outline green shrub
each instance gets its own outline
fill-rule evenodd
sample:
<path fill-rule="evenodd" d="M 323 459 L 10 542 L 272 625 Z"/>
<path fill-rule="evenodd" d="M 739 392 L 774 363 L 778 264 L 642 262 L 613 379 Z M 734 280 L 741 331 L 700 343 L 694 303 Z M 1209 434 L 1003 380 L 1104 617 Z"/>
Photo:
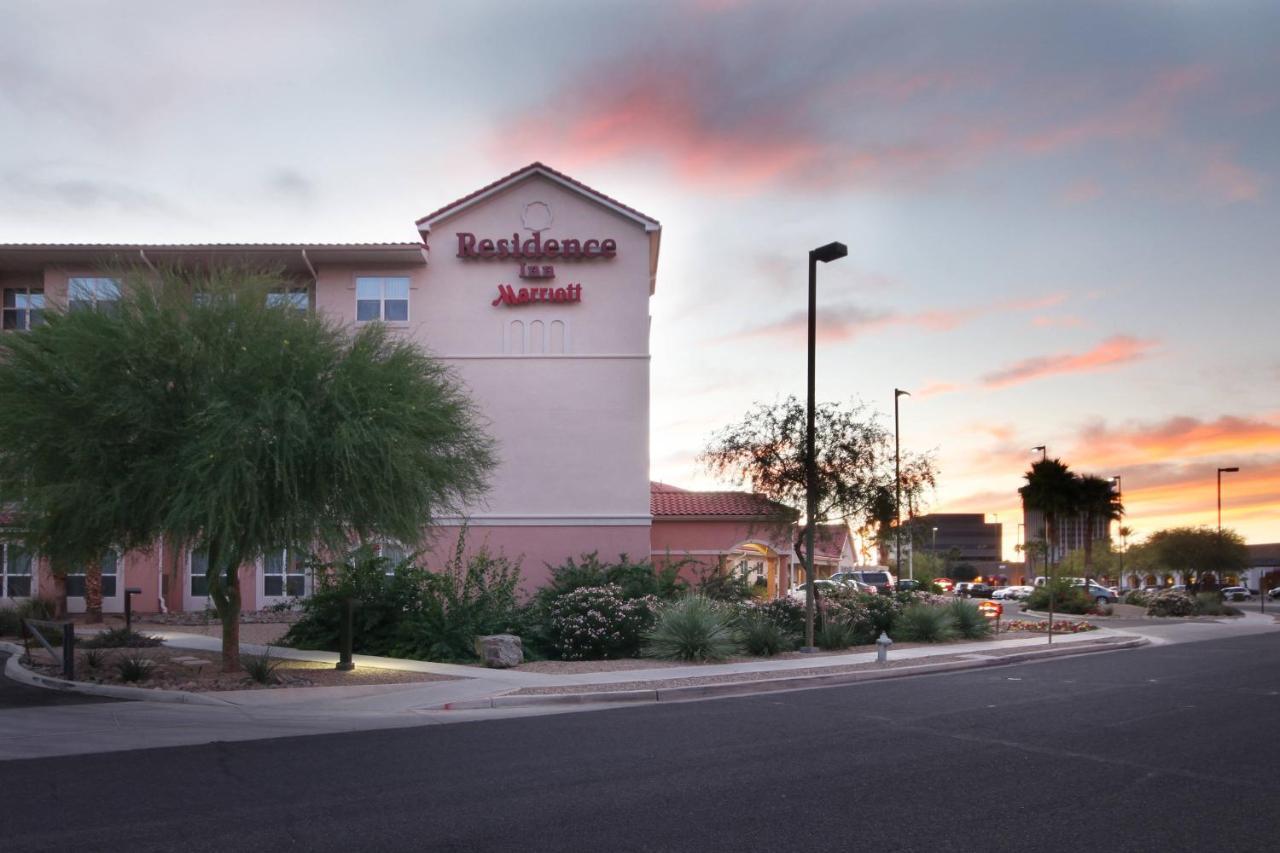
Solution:
<path fill-rule="evenodd" d="M 741 623 L 756 618 L 768 620 L 778 627 L 783 634 L 791 638 L 799 637 L 805 631 L 805 604 L 785 596 L 777 599 L 767 600 L 755 599 L 738 603 L 736 607 L 736 617 Z"/>
<path fill-rule="evenodd" d="M 52 599 L 46 598 L 30 598 L 18 604 L 16 608 L 19 619 L 52 620 L 57 610 L 56 602 Z"/>
<path fill-rule="evenodd" d="M 591 660 L 634 656 L 638 653 L 643 634 L 652 627 L 659 600 L 654 596 L 628 599 L 623 597 L 621 588 L 614 584 L 601 587 L 581 587 L 558 597 L 549 605 L 547 631 L 551 648 L 560 657 L 567 660 Z"/>
<path fill-rule="evenodd" d="M 955 627 L 950 613 L 945 608 L 920 603 L 907 606 L 897 619 L 895 639 L 902 641 L 919 642 L 940 642 L 952 639 L 955 635 Z"/>
<path fill-rule="evenodd" d="M 21 635 L 22 631 L 22 620 L 16 608 L 0 605 L 0 636 L 11 636 L 16 637 Z"/>
<path fill-rule="evenodd" d="M 614 564 L 600 561 L 597 552 L 581 555 L 578 561 L 570 558 L 560 566 L 551 567 L 550 580 L 536 593 L 547 602 L 581 587 L 616 586 L 620 588 L 622 597 L 627 599 L 640 598 L 652 595 L 667 601 L 686 591 L 687 585 L 679 576 L 681 569 L 686 563 L 681 561 L 669 562 L 659 569 L 649 562 L 631 562 L 624 553 Z"/>
<path fill-rule="evenodd" d="M 290 629 L 281 643 L 298 648 L 337 651 L 347 598 L 353 600 L 353 649 L 355 653 L 432 660 L 474 660 L 474 637 L 510 630 L 517 622 L 516 588 L 519 580 L 519 567 L 503 558 L 493 558 L 483 551 L 467 560 L 463 555 L 466 535 L 462 535 L 453 558 L 442 572 L 431 572 L 414 565 L 411 558 L 394 565 L 367 545 L 356 549 L 335 563 L 312 565 L 315 593 L 302 603 L 303 616 Z"/>
<path fill-rule="evenodd" d="M 665 659 L 692 661 L 719 660 L 733 655 L 738 649 L 729 621 L 721 605 L 706 596 L 691 594 L 668 603 L 659 610 L 654 628 L 646 634 L 643 652 L 646 656 Z"/>
<path fill-rule="evenodd" d="M 270 652 L 272 647 L 268 646 L 262 655 L 241 655 L 241 666 L 252 681 L 261 684 L 276 684 L 280 680 L 276 672 L 282 662 L 278 660 L 272 660 Z"/>
<path fill-rule="evenodd" d="M 824 619 L 815 632 L 814 642 L 820 648 L 827 650 L 840 650 L 855 645 L 857 629 L 851 623 L 828 619 Z"/>
<path fill-rule="evenodd" d="M 944 609 L 951 619 L 956 633 L 962 639 L 976 640 L 988 637 L 992 630 L 991 621 L 982 612 L 976 603 L 963 599 L 954 599 L 945 605 Z"/>
<path fill-rule="evenodd" d="M 163 640 L 158 637 L 138 633 L 122 627 L 104 631 L 94 636 L 78 641 L 80 648 L 93 649 L 118 648 L 139 648 L 156 647 L 163 644 Z"/>
<path fill-rule="evenodd" d="M 1234 609 L 1224 604 L 1220 592 L 1198 592 L 1195 597 L 1196 612 L 1201 615 L 1212 615 L 1217 616 L 1228 615 L 1228 611 Z"/>
<path fill-rule="evenodd" d="M 891 630 L 901 611 L 901 606 L 892 596 L 870 595 L 848 590 L 843 590 L 826 596 L 819 602 L 821 623 L 834 622 L 849 626 L 851 645 L 864 645 L 873 643 L 882 631 Z"/>
<path fill-rule="evenodd" d="M 1083 615 L 1092 611 L 1096 605 L 1094 599 L 1086 593 L 1083 587 L 1075 585 L 1071 580 L 1055 579 L 1052 583 L 1052 590 L 1054 598 L 1053 605 L 1055 612 L 1068 614 Z M 1050 606 L 1050 585 L 1038 586 L 1025 601 L 1026 610 L 1047 611 Z"/>
<path fill-rule="evenodd" d="M 121 657 L 114 664 L 121 681 L 128 683 L 141 682 L 148 679 L 154 666 L 154 662 L 143 656 L 136 654 Z"/>
<path fill-rule="evenodd" d="M 781 652 L 790 650 L 793 645 L 791 635 L 772 619 L 759 615 L 741 617 L 738 622 L 741 644 L 748 653 L 756 656 L 771 657 Z"/>
<path fill-rule="evenodd" d="M 1145 606 L 1149 605 L 1150 596 L 1145 592 L 1141 590 L 1131 590 L 1124 597 L 1123 603 L 1130 605 Z"/>

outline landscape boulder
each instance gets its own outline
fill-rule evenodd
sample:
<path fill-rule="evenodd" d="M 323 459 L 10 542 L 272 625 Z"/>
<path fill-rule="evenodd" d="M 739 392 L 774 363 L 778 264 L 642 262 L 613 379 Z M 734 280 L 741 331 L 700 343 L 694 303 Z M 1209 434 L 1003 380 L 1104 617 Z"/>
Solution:
<path fill-rule="evenodd" d="M 476 652 L 486 667 L 495 668 L 510 668 L 520 665 L 523 661 L 523 651 L 521 638 L 510 633 L 477 637 L 475 644 Z"/>

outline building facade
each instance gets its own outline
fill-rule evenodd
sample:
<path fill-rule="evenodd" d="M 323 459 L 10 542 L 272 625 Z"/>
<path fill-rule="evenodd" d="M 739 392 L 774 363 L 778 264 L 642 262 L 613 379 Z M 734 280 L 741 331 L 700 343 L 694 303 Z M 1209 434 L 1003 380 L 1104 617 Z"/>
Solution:
<path fill-rule="evenodd" d="M 427 550 L 427 566 L 440 565 L 466 523 L 468 543 L 521 561 L 528 588 L 540 584 L 550 566 L 583 553 L 647 555 L 652 551 L 649 476 L 649 300 L 654 293 L 661 232 L 658 221 L 537 162 L 417 220 L 418 240 L 385 244 L 207 245 L 0 245 L 1 334 L 19 334 L 41 322 L 44 310 L 57 306 L 102 309 L 120 298 L 120 281 L 108 271 L 125 266 L 244 264 L 279 268 L 297 284 L 276 297 L 353 327 L 377 321 L 420 344 L 457 373 L 475 400 L 499 449 L 488 497 L 459 517 L 441 519 Z M 104 611 L 122 611 L 125 587 L 141 588 L 133 606 L 140 611 L 204 609 L 208 604 L 202 554 L 159 541 L 148 551 L 104 555 Z M 310 582 L 295 555 L 282 548 L 241 569 L 244 609 L 251 610 L 308 594 Z M 10 600 L 52 592 L 51 568 L 17 546 L 12 530 L 0 553 L 0 596 Z M 68 568 L 68 608 L 84 609 L 82 575 Z"/>

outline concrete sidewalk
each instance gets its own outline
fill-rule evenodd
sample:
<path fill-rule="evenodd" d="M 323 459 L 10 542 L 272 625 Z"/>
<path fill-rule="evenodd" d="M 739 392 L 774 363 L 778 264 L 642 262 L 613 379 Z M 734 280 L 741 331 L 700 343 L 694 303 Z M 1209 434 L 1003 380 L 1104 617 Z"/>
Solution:
<path fill-rule="evenodd" d="M 201 705 L 156 700 L 160 691 L 136 690 L 137 701 L 60 707 L 26 708 L 0 712 L 0 759 L 44 756 L 414 726 L 611 707 L 621 703 L 677 701 L 786 689 L 790 690 L 1004 664 L 1046 657 L 1130 648 L 1150 640 L 1159 643 L 1213 639 L 1245 633 L 1280 630 L 1280 623 L 1255 615 L 1248 618 L 1191 625 L 1158 624 L 1137 629 L 1105 629 L 1079 634 L 1055 635 L 1052 646 L 1040 634 L 1014 640 L 950 644 L 890 650 L 891 668 L 874 665 L 875 652 L 859 652 L 794 659 L 570 674 L 534 673 L 356 655 L 356 667 L 389 667 L 455 676 L 456 680 L 404 684 L 232 691 L 201 695 Z M 173 631 L 158 632 L 174 648 L 218 651 L 219 639 Z M 271 654 L 284 658 L 336 663 L 337 654 L 271 647 Z M 571 694 L 512 695 L 529 689 L 578 691 Z M 633 689 L 636 683 L 680 682 L 680 686 Z M 263 653 L 267 647 L 244 645 L 244 652 Z M 709 684 L 708 679 L 746 679 Z"/>

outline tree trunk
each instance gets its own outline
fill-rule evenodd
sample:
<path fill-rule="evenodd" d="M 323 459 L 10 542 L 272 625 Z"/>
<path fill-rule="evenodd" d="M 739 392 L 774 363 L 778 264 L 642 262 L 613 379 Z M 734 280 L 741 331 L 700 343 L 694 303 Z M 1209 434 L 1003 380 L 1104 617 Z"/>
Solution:
<path fill-rule="evenodd" d="M 209 593 L 222 624 L 222 649 L 223 673 L 235 673 L 240 671 L 239 622 L 241 603 L 241 592 L 239 582 L 239 559 L 233 556 L 226 556 L 211 542 L 208 549 L 209 562 Z"/>
<path fill-rule="evenodd" d="M 90 624 L 97 624 L 103 622 L 102 607 L 102 586 L 101 563 L 97 558 L 87 562 L 84 567 L 85 581 L 86 622 Z"/>
<path fill-rule="evenodd" d="M 53 618 L 60 620 L 66 618 L 68 613 L 67 602 L 67 583 L 65 573 L 56 572 L 52 572 L 53 588 L 54 610 Z"/>

